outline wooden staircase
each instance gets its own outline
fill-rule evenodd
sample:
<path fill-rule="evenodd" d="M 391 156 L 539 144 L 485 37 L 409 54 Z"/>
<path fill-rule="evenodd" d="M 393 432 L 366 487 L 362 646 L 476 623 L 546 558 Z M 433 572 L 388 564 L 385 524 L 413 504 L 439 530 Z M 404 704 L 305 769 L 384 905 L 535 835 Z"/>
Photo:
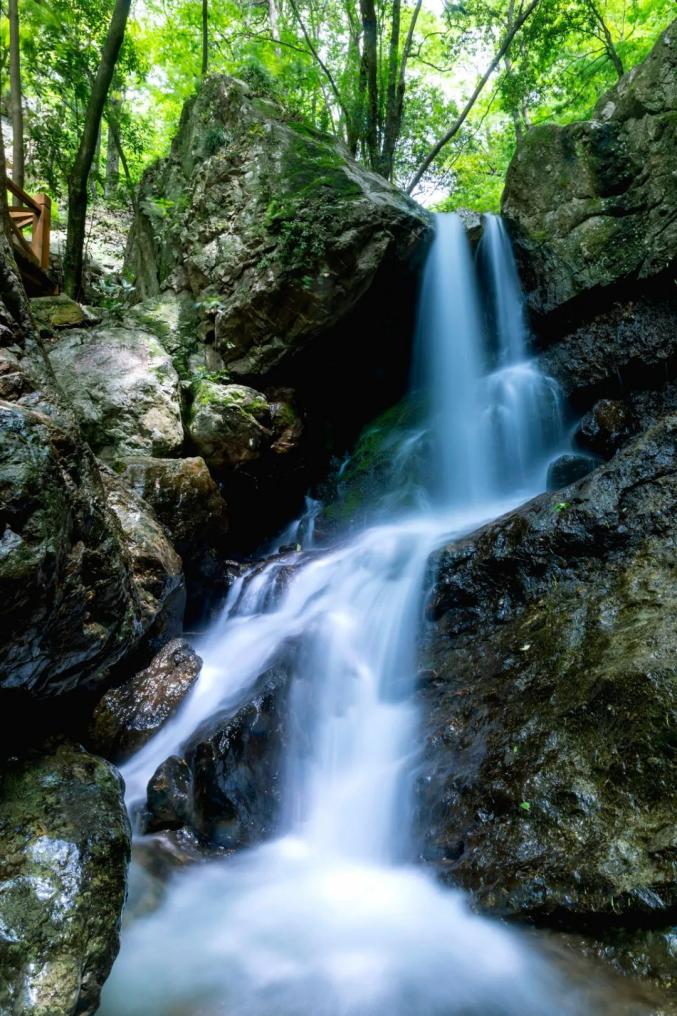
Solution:
<path fill-rule="evenodd" d="M 9 208 L 11 237 L 18 268 L 29 296 L 52 295 L 58 293 L 58 287 L 49 274 L 51 215 L 51 200 L 47 194 L 42 193 L 31 196 L 6 176 L 5 181 L 6 188 L 20 203 Z M 30 241 L 23 233 L 30 228 Z"/>

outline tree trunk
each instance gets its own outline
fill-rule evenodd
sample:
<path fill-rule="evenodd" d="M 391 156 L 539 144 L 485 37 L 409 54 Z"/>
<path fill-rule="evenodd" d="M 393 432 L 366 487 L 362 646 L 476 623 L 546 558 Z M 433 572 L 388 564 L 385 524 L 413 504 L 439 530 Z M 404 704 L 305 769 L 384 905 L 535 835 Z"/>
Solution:
<path fill-rule="evenodd" d="M 386 114 L 381 149 L 380 172 L 388 181 L 393 179 L 395 154 L 401 133 L 406 85 L 406 70 L 413 42 L 415 29 L 423 0 L 417 0 L 410 22 L 398 69 L 396 58 L 393 65 L 393 49 L 392 45 L 396 26 L 399 38 L 399 23 L 400 11 L 393 8 L 393 37 L 391 37 L 391 46 Z M 396 75 L 395 81 L 390 77 L 394 68 Z M 397 15 L 397 27 L 395 21 Z"/>
<path fill-rule="evenodd" d="M 391 28 L 389 47 L 386 105 L 378 172 L 389 180 L 392 175 L 392 165 L 391 138 L 396 126 L 399 56 L 400 25 L 401 17 L 401 0 L 392 0 Z"/>
<path fill-rule="evenodd" d="M 275 0 L 269 0 L 269 16 L 271 35 L 274 40 L 278 41 L 279 37 L 278 32 L 278 14 Z M 280 54 L 279 47 L 277 47 L 276 52 L 279 57 Z"/>
<path fill-rule="evenodd" d="M 209 19 L 208 0 L 202 0 L 202 56 L 201 73 L 203 77 L 207 74 L 209 61 Z"/>
<path fill-rule="evenodd" d="M 99 178 L 101 145 L 101 130 L 99 128 L 92 164 L 88 178 L 88 183 L 89 195 L 92 200 L 95 200 L 97 195 L 97 183 Z"/>
<path fill-rule="evenodd" d="M 106 168 L 104 194 L 106 200 L 111 200 L 116 197 L 119 184 L 119 171 L 120 155 L 117 144 L 115 127 L 111 127 L 111 123 L 117 126 L 119 119 L 119 113 L 121 105 L 121 99 L 111 98 L 108 107 L 108 125 L 106 152 Z"/>
<path fill-rule="evenodd" d="M 10 60 L 10 104 L 13 135 L 12 156 L 13 160 L 12 173 L 13 182 L 23 189 L 25 180 L 24 161 L 24 138 L 21 77 L 20 58 L 20 32 L 18 0 L 9 0 Z M 14 204 L 19 205 L 21 200 L 15 197 Z"/>
<path fill-rule="evenodd" d="M 379 160 L 378 145 L 378 42 L 377 21 L 374 0 L 360 0 L 360 7 L 363 31 L 362 47 L 362 64 L 364 77 L 366 81 L 366 115 L 364 127 L 364 139 L 370 168 L 377 169 Z"/>
<path fill-rule="evenodd" d="M 101 59 L 88 103 L 83 132 L 73 168 L 70 174 L 68 190 L 69 198 L 67 237 L 64 259 L 64 287 L 66 292 L 75 299 L 78 295 L 81 287 L 83 266 L 83 251 L 87 211 L 87 181 L 93 160 L 102 117 L 123 39 L 132 0 L 116 0 L 106 40 L 103 47 Z"/>

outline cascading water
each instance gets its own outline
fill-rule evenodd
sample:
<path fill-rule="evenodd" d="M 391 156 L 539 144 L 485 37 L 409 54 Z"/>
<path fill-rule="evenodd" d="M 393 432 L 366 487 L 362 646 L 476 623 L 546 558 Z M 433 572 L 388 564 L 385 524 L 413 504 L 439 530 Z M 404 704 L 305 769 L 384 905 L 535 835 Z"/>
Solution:
<path fill-rule="evenodd" d="M 584 1012 L 580 999 L 564 998 L 557 978 L 520 937 L 470 913 L 459 893 L 443 889 L 413 865 L 408 785 L 416 760 L 417 713 L 414 695 L 416 646 L 427 561 L 437 547 L 515 505 L 544 487 L 548 448 L 558 439 L 556 390 L 526 362 L 523 314 L 514 263 L 499 220 L 489 217 L 483 252 L 494 275 L 495 369 L 492 373 L 472 260 L 460 219 L 442 215 L 425 272 L 418 327 L 419 378 L 427 401 L 431 482 L 419 508 L 365 528 L 324 553 L 286 554 L 234 584 L 220 620 L 199 650 L 205 662 L 202 675 L 179 713 L 124 769 L 130 802 L 142 796 L 155 767 L 184 743 L 198 725 L 219 708 L 237 703 L 290 638 L 300 646 L 291 702 L 295 728 L 303 728 L 303 743 L 294 747 L 287 762 L 287 790 L 278 839 L 230 859 L 199 866 L 175 879 L 157 912 L 130 924 L 101 1009 L 108 1016 L 224 1013 L 233 1016 L 533 1016 Z M 272 596 L 280 569 L 294 560 L 299 564 L 284 593 Z M 394 462 L 393 476 L 401 476 L 409 445 L 419 440 L 408 433 Z M 304 526 L 287 533 L 281 542 L 302 542 Z M 309 502 L 307 518 L 315 519 L 316 506 Z"/>

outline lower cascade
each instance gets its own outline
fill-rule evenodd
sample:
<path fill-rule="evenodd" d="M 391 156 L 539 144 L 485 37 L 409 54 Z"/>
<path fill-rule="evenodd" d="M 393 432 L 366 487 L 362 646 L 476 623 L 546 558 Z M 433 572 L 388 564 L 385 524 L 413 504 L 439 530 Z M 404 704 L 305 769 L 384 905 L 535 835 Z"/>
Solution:
<path fill-rule="evenodd" d="M 306 516 L 279 540 L 280 553 L 235 581 L 220 618 L 198 648 L 205 662 L 202 674 L 177 715 L 123 769 L 130 808 L 143 797 L 149 778 L 215 711 L 237 707 L 285 646 L 294 645 L 294 678 L 290 698 L 292 742 L 285 764 L 285 793 L 277 838 L 234 856 L 198 865 L 174 877 L 158 909 L 130 923 L 99 1010 L 107 1016 L 186 1014 L 305 1016 L 534 1016 L 587 1012 L 586 1003 L 520 934 L 472 913 L 462 893 L 444 888 L 416 864 L 416 838 L 412 826 L 412 787 L 417 761 L 416 651 L 430 556 L 441 546 L 544 490 L 548 464 L 563 446 L 558 388 L 529 362 L 521 292 L 507 234 L 500 219 L 489 215 L 475 260 L 459 217 L 440 215 L 424 275 L 418 319 L 412 399 L 423 406 L 423 424 L 404 435 L 392 458 L 391 487 L 373 507 L 372 522 L 319 550 L 313 538 L 320 505 L 309 497 Z M 412 508 L 386 511 L 415 449 L 428 465 Z M 283 592 L 277 591 L 280 570 L 292 568 Z M 284 550 L 287 541 L 303 549 Z"/>

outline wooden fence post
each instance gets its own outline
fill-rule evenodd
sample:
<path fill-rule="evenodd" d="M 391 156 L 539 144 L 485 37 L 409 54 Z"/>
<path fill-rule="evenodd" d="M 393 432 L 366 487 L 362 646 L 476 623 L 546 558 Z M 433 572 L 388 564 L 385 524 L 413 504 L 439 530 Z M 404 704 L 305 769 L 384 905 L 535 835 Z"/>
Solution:
<path fill-rule="evenodd" d="M 49 266 L 51 219 L 51 199 L 46 193 L 39 193 L 34 196 L 35 203 L 39 208 L 39 213 L 35 218 L 32 231 L 31 244 L 34 253 L 43 269 L 48 270 Z"/>

